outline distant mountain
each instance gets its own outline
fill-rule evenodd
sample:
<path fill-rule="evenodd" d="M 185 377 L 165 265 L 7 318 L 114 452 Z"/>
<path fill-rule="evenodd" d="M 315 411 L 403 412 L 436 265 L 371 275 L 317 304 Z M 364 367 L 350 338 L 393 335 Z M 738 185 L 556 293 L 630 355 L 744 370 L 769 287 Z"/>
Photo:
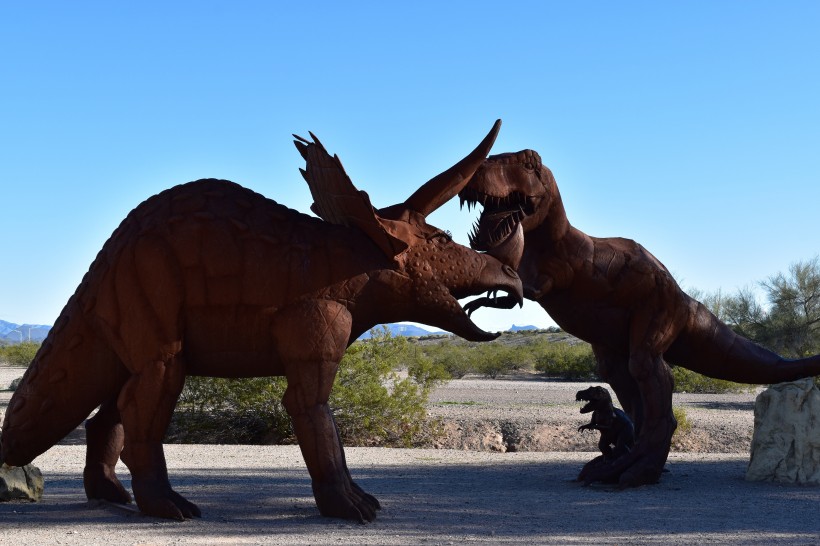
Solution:
<path fill-rule="evenodd" d="M 9 343 L 18 343 L 23 341 L 42 342 L 52 327 L 47 325 L 23 324 L 22 325 L 0 320 L 0 342 Z"/>
<path fill-rule="evenodd" d="M 520 331 L 537 330 L 540 329 L 535 326 L 531 325 L 527 325 L 523 326 L 512 325 L 510 329 L 508 330 L 513 332 Z"/>
<path fill-rule="evenodd" d="M 449 333 L 439 330 L 433 331 L 429 331 L 415 325 L 400 323 L 391 323 L 386 325 L 393 336 L 420 337 L 434 335 L 449 335 Z M 512 325 L 508 332 L 529 331 L 539 330 L 538 327 L 531 325 L 520 326 Z M 357 339 L 368 339 L 371 337 L 369 332 L 367 332 Z M 376 327 L 380 328 L 381 325 Z"/>
<path fill-rule="evenodd" d="M 0 343 L 17 343 L 24 341 L 42 342 L 52 327 L 47 325 L 18 324 L 0 320 Z M 448 333 L 440 330 L 430 331 L 414 325 L 401 323 L 391 323 L 386 325 L 393 336 L 416 337 L 435 335 L 448 335 Z M 528 325 L 522 326 L 512 325 L 508 331 L 514 332 L 521 331 L 538 330 L 536 326 Z M 371 334 L 367 331 L 358 339 L 369 339 Z"/>
<path fill-rule="evenodd" d="M 399 323 L 392 323 L 384 325 L 390 330 L 392 336 L 419 337 L 433 335 L 447 335 L 447 332 L 439 331 L 429 331 L 414 325 Z M 357 339 L 367 339 L 371 338 L 369 330 Z M 375 327 L 380 329 L 380 326 Z"/>

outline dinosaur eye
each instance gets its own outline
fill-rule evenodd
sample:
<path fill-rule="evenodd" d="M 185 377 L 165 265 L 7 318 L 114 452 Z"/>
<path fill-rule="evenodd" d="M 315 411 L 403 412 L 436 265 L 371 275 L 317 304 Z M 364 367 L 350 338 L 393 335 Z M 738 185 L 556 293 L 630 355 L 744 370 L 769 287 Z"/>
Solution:
<path fill-rule="evenodd" d="M 452 234 L 448 231 L 440 231 L 433 234 L 427 241 L 433 241 L 440 244 L 449 244 L 452 240 Z"/>
<path fill-rule="evenodd" d="M 525 169 L 530 170 L 534 170 L 534 166 L 533 163 L 529 162 L 527 162 L 523 165 Z"/>

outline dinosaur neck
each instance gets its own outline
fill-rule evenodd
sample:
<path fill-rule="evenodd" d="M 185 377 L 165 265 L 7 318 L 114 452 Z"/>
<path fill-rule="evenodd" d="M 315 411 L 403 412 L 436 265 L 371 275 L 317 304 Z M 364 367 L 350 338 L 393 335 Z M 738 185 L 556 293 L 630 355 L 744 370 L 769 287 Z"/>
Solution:
<path fill-rule="evenodd" d="M 587 235 L 571 225 L 566 215 L 564 207 L 556 188 L 546 212 L 539 212 L 528 219 L 533 222 L 525 234 L 524 254 L 519 273 L 532 298 L 540 300 L 541 296 L 567 287 L 572 281 L 578 260 L 583 258 L 591 252 L 592 241 Z"/>
<path fill-rule="evenodd" d="M 548 199 L 549 206 L 543 211 L 538 211 L 531 220 L 533 223 L 529 230 L 525 224 L 526 247 L 538 248 L 540 253 L 546 250 L 554 253 L 556 249 L 565 245 L 579 236 L 585 235 L 573 227 L 568 220 L 558 188 L 555 185 L 553 194 Z"/>

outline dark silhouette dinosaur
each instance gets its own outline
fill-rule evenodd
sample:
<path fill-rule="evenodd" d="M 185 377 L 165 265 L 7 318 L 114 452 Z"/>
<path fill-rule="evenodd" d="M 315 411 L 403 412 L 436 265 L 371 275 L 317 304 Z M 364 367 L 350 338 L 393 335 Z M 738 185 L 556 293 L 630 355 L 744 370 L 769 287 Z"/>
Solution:
<path fill-rule="evenodd" d="M 2 462 L 22 467 L 65 436 L 100 405 L 98 413 L 87 422 L 87 457 L 83 483 L 88 497 L 124 503 L 131 499 L 113 471 L 120 456 L 131 472 L 134 497 L 141 512 L 154 516 L 181 519 L 200 515 L 199 509 L 171 488 L 161 443 L 186 375 L 229 377 L 285 375 L 289 383 L 282 402 L 290 415 L 311 479 L 316 502 L 322 515 L 365 521 L 374 520 L 379 503 L 352 481 L 328 401 L 339 362 L 350 342 L 376 324 L 407 320 L 431 324 L 471 340 L 484 341 L 497 337 L 475 326 L 456 299 L 498 289 L 523 302 L 521 282 L 514 270 L 491 256 L 454 243 L 449 235 L 426 223 L 425 217 L 462 189 L 489 152 L 500 125 L 500 120 L 478 147 L 458 164 L 426 183 L 403 203 L 375 211 L 365 193 L 356 190 L 336 157 L 331 157 L 319 143 L 297 138 L 296 145 L 308 164 L 303 174 L 314 196 L 313 210 L 326 221 L 304 215 L 228 181 L 202 180 L 177 186 L 146 200 L 132 211 L 105 244 L 40 349 L 8 406 L 2 433 Z"/>
<path fill-rule="evenodd" d="M 634 424 L 624 411 L 614 406 L 608 390 L 599 386 L 592 386 L 576 393 L 576 400 L 589 402 L 580 409 L 580 413 L 592 413 L 590 423 L 579 426 L 578 431 L 591 430 L 598 430 L 601 435 L 597 446 L 603 454 L 589 462 L 580 473 L 577 479 L 588 484 L 586 476 L 601 464 L 614 460 L 626 454 L 632 449 L 635 439 Z"/>
<path fill-rule="evenodd" d="M 627 454 L 588 473 L 588 481 L 617 481 L 625 487 L 658 482 L 665 463 L 676 423 L 672 413 L 673 378 L 667 361 L 711 377 L 747 383 L 775 383 L 820 374 L 820 356 L 789 361 L 735 334 L 700 303 L 683 292 L 663 264 L 639 244 L 626 238 L 594 238 L 573 227 L 568 221 L 554 177 L 535 151 L 525 151 L 489 156 L 460 195 L 462 204 L 483 204 L 483 211 L 470 238 L 473 249 L 493 249 L 496 257 L 508 252 L 522 279 L 526 298 L 537 301 L 562 329 L 592 344 L 600 377 L 610 384 L 626 413 L 634 420 L 637 436 L 635 447 Z M 470 312 L 482 306 L 511 308 L 515 301 L 505 296 L 478 298 L 464 307 Z"/>

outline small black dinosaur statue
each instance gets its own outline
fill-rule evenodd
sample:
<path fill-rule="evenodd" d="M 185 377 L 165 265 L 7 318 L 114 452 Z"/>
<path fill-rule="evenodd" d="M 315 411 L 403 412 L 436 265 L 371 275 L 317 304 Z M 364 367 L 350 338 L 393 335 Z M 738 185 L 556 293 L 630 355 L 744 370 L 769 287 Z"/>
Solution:
<path fill-rule="evenodd" d="M 608 390 L 599 386 L 592 386 L 576 393 L 576 400 L 589 402 L 580 409 L 580 413 L 593 413 L 590 423 L 580 426 L 577 431 L 592 430 L 600 431 L 601 435 L 598 446 L 603 454 L 586 464 L 578 476 L 577 480 L 589 485 L 593 480 L 586 478 L 590 470 L 602 463 L 610 462 L 627 453 L 631 450 L 635 442 L 635 432 L 633 422 L 625 412 L 618 408 L 614 407 L 611 396 Z"/>

